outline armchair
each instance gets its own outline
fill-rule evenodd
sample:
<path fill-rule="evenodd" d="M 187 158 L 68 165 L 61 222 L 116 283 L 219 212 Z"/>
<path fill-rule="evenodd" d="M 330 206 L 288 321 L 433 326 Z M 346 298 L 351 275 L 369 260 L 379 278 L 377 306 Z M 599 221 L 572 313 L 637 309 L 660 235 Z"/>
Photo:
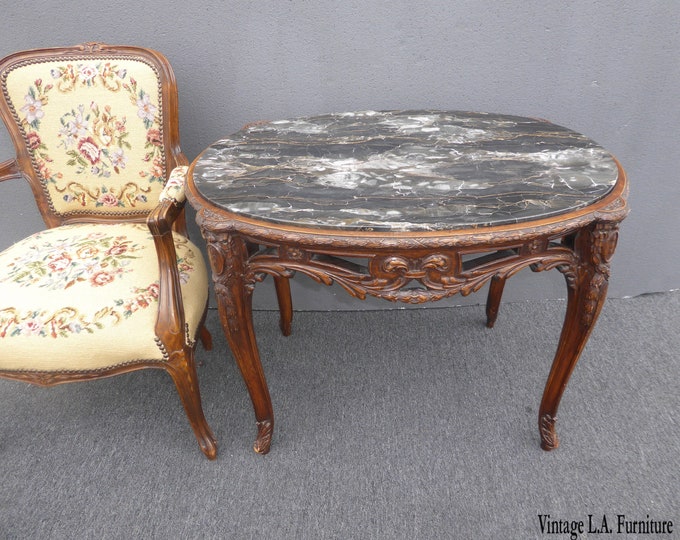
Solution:
<path fill-rule="evenodd" d="M 201 252 L 187 237 L 184 209 L 184 183 L 188 162 L 179 147 L 177 82 L 167 61 L 160 53 L 141 48 L 90 43 L 74 47 L 34 50 L 13 54 L 0 61 L 0 113 L 14 144 L 17 158 L 0 164 L 0 181 L 21 177 L 28 181 L 47 229 L 18 242 L 0 254 L 0 377 L 46 386 L 109 376 L 146 368 L 164 369 L 173 379 L 200 448 L 209 459 L 216 458 L 216 442 L 203 413 L 194 359 L 195 344 L 199 338 L 207 349 L 211 347 L 210 335 L 204 327 L 208 298 L 207 270 Z"/>

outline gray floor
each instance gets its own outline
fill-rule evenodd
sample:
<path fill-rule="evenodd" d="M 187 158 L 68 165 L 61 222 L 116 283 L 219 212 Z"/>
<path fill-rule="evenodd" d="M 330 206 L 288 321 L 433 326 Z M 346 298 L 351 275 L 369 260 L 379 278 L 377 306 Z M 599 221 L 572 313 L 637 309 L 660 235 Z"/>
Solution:
<path fill-rule="evenodd" d="M 276 413 L 277 425 L 271 453 L 265 457 L 253 454 L 254 420 L 250 402 L 223 339 L 215 310 L 208 318 L 217 346 L 211 354 L 200 351 L 200 377 L 206 414 L 220 442 L 218 461 L 208 462 L 198 449 L 168 376 L 161 372 L 149 371 L 93 382 L 46 389 L 0 380 L 0 471 L 0 538 L 569 538 L 541 532 L 539 515 L 550 514 L 551 519 L 601 523 L 603 514 L 617 539 L 638 537 L 617 533 L 617 514 L 632 520 L 673 520 L 680 532 L 680 447 L 679 410 L 680 292 L 608 302 L 562 401 L 558 425 L 562 446 L 549 454 L 539 450 L 536 423 L 537 408 L 564 312 L 564 302 L 504 304 L 495 330 L 483 328 L 483 307 L 369 312 L 295 313 L 294 335 L 286 339 L 279 334 L 275 312 L 256 312 L 256 328 Z M 578 538 L 604 538 L 587 532 Z"/>

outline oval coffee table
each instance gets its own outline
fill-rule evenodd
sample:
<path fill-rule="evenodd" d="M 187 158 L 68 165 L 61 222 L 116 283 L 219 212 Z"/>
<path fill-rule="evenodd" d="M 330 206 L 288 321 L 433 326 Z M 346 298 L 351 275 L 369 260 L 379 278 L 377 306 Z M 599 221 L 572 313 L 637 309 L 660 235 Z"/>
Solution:
<path fill-rule="evenodd" d="M 585 136 L 542 120 L 514 116 L 448 111 L 362 111 L 253 124 L 207 148 L 191 165 L 187 196 L 197 211 L 197 221 L 207 243 L 221 322 L 253 402 L 258 430 L 255 451 L 268 453 L 273 430 L 273 411 L 252 325 L 252 294 L 255 284 L 271 274 L 275 282 L 283 334 L 291 332 L 292 306 L 289 281 L 298 271 L 325 285 L 338 284 L 354 297 L 374 296 L 396 302 L 421 303 L 476 291 L 488 283 L 487 326 L 494 325 L 506 279 L 525 268 L 537 271 L 556 269 L 566 277 L 568 301 L 563 328 L 541 402 L 538 421 L 542 449 L 550 450 L 559 446 L 554 424 L 560 399 L 604 303 L 619 224 L 628 212 L 626 174 L 613 156 Z"/>

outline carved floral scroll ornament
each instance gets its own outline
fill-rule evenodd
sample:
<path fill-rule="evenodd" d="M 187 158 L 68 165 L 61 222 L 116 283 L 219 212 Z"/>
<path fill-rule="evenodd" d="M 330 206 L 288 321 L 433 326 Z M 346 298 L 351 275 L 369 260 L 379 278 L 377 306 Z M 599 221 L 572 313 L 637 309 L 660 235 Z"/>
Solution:
<path fill-rule="evenodd" d="M 467 295 L 480 289 L 495 276 L 506 278 L 529 266 L 534 272 L 556 268 L 568 277 L 567 281 L 573 283 L 571 278 L 576 272 L 576 257 L 573 251 L 567 247 L 555 245 L 538 253 L 520 254 L 521 250 L 498 252 L 494 256 L 480 258 L 480 262 L 470 261 L 463 263 L 461 254 L 455 251 L 446 251 L 420 256 L 405 254 L 376 255 L 369 257 L 367 267 L 337 257 L 328 255 L 314 255 L 296 248 L 292 251 L 285 247 L 260 251 L 249 257 L 245 278 L 251 290 L 256 282 L 261 281 L 268 275 L 291 278 L 297 271 L 325 285 L 336 283 L 357 298 L 363 299 L 369 295 L 389 300 L 415 304 L 440 299 L 457 294 Z"/>

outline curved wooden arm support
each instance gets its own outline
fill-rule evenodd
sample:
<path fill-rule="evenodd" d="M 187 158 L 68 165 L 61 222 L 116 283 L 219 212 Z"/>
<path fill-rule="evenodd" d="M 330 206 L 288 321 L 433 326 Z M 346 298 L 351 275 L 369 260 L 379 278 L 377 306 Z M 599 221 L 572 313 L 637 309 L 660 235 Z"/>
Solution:
<path fill-rule="evenodd" d="M 0 182 L 7 180 L 22 178 L 23 176 L 19 169 L 17 159 L 12 159 L 0 163 Z"/>
<path fill-rule="evenodd" d="M 185 326 L 183 304 L 182 304 L 179 272 L 177 267 L 176 254 L 173 238 L 173 223 L 182 210 L 183 204 L 167 200 L 161 202 L 151 213 L 147 219 L 147 224 L 154 238 L 159 262 L 159 300 L 158 319 L 156 325 L 156 334 L 163 333 L 168 334 L 168 329 L 172 329 L 171 333 L 182 340 L 177 342 L 177 346 L 181 348 L 184 343 Z"/>
<path fill-rule="evenodd" d="M 165 369 L 173 379 L 193 430 L 204 454 L 210 459 L 215 459 L 217 450 L 216 440 L 204 416 L 200 400 L 200 392 L 194 360 L 194 347 L 193 336 L 188 335 L 181 292 L 180 279 L 173 236 L 173 224 L 183 213 L 184 200 L 180 202 L 169 199 L 160 202 L 147 219 L 147 224 L 153 236 L 157 252 L 159 267 L 159 301 L 158 314 L 155 330 L 158 344 L 163 350 L 166 361 Z"/>

